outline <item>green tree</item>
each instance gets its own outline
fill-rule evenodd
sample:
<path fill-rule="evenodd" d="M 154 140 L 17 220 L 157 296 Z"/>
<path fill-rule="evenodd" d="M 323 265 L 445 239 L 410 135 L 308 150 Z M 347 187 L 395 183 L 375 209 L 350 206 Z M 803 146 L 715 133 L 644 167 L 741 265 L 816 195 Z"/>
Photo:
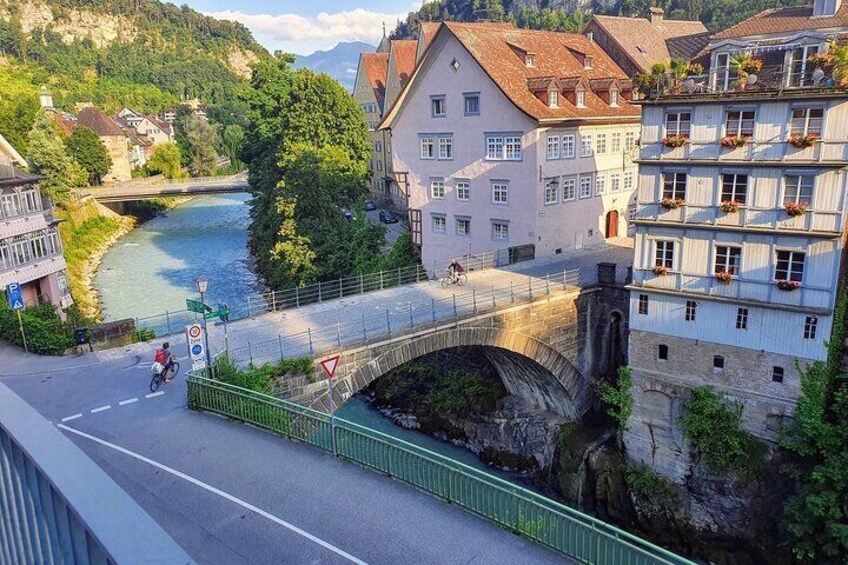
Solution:
<path fill-rule="evenodd" d="M 237 124 L 230 124 L 224 128 L 221 136 L 224 149 L 232 164 L 236 164 L 239 160 L 245 135 L 244 128 Z"/>
<path fill-rule="evenodd" d="M 191 116 L 180 122 L 180 128 L 183 134 L 185 142 L 185 154 L 190 171 L 193 176 L 209 176 L 214 174 L 217 169 L 218 154 L 216 148 L 219 144 L 219 138 L 217 130 L 205 120 L 195 115 Z"/>
<path fill-rule="evenodd" d="M 49 197 L 58 202 L 66 201 L 70 187 L 85 186 L 87 175 L 77 163 L 70 157 L 52 116 L 45 112 L 39 112 L 28 135 L 28 148 L 27 159 L 34 172 L 46 176 L 45 180 L 41 182 L 41 188 Z"/>
<path fill-rule="evenodd" d="M 146 164 L 146 166 L 151 172 L 163 174 L 165 178 L 170 179 L 182 178 L 183 174 L 181 168 L 181 154 L 180 149 L 176 143 L 165 143 L 156 146 Z"/>
<path fill-rule="evenodd" d="M 31 128 L 39 109 L 37 96 L 26 92 L 18 92 L 10 95 L 7 91 L 0 99 L 0 132 L 14 148 L 24 155 L 28 153 L 28 133 Z"/>
<path fill-rule="evenodd" d="M 69 154 L 82 168 L 87 174 L 89 185 L 101 184 L 101 179 L 109 170 L 112 165 L 112 161 L 104 144 L 93 131 L 83 126 L 77 126 L 70 137 L 66 139 L 66 147 Z"/>

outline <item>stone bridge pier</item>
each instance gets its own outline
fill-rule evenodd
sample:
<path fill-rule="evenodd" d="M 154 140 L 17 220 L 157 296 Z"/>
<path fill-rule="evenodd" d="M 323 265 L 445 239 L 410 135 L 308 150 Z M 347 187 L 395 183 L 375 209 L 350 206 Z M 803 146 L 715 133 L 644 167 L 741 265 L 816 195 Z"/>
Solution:
<path fill-rule="evenodd" d="M 457 347 L 481 347 L 498 372 L 508 391 L 535 406 L 578 421 L 592 406 L 591 383 L 593 379 L 613 373 L 619 364 L 626 362 L 626 318 L 628 298 L 627 292 L 614 286 L 599 286 L 593 288 L 556 294 L 530 303 L 509 306 L 497 311 L 387 338 L 341 352 L 333 390 L 333 401 L 337 407 L 389 371 L 426 354 Z M 315 382 L 292 390 L 292 400 L 325 412 L 330 411 L 330 401 L 325 380 L 316 358 Z"/>

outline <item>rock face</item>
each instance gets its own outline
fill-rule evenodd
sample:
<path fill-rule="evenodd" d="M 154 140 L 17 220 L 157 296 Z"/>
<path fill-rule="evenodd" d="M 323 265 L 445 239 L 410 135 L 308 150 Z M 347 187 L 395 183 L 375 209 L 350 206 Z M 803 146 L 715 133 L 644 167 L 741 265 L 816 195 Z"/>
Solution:
<path fill-rule="evenodd" d="M 58 34 L 63 42 L 67 44 L 88 39 L 98 48 L 106 47 L 115 42 L 130 43 L 135 39 L 137 33 L 131 17 L 119 17 L 114 15 L 72 8 L 68 9 L 67 18 L 56 19 L 50 7 L 40 1 L 25 1 L 16 4 L 17 13 L 24 33 L 30 35 L 33 31 L 43 29 L 49 26 L 52 31 Z M 0 18 L 7 20 L 11 17 L 8 7 L 0 3 Z"/>

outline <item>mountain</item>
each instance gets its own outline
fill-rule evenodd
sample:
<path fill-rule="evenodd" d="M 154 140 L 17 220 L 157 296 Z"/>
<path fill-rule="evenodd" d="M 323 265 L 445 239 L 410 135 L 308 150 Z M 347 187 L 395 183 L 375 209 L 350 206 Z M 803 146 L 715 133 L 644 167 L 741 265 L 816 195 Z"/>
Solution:
<path fill-rule="evenodd" d="M 360 41 L 354 42 L 341 42 L 331 49 L 326 51 L 317 51 L 307 56 L 298 56 L 295 63 L 295 67 L 308 68 L 317 72 L 324 72 L 334 78 L 351 92 L 354 85 L 360 54 L 364 52 L 374 52 L 376 47 Z"/>

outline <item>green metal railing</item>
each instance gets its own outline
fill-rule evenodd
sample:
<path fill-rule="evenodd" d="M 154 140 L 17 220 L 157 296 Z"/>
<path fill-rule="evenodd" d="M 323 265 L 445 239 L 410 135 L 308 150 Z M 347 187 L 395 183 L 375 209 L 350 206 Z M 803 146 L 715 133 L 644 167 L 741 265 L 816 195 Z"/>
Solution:
<path fill-rule="evenodd" d="M 381 472 L 462 507 L 495 523 L 583 563 L 610 565 L 694 565 L 694 563 L 613 526 L 509 482 L 417 446 L 360 425 L 280 399 L 203 377 L 190 374 L 188 380 L 188 404 L 191 409 L 210 411 L 261 427 L 288 438 L 318 447 L 337 456 Z"/>

